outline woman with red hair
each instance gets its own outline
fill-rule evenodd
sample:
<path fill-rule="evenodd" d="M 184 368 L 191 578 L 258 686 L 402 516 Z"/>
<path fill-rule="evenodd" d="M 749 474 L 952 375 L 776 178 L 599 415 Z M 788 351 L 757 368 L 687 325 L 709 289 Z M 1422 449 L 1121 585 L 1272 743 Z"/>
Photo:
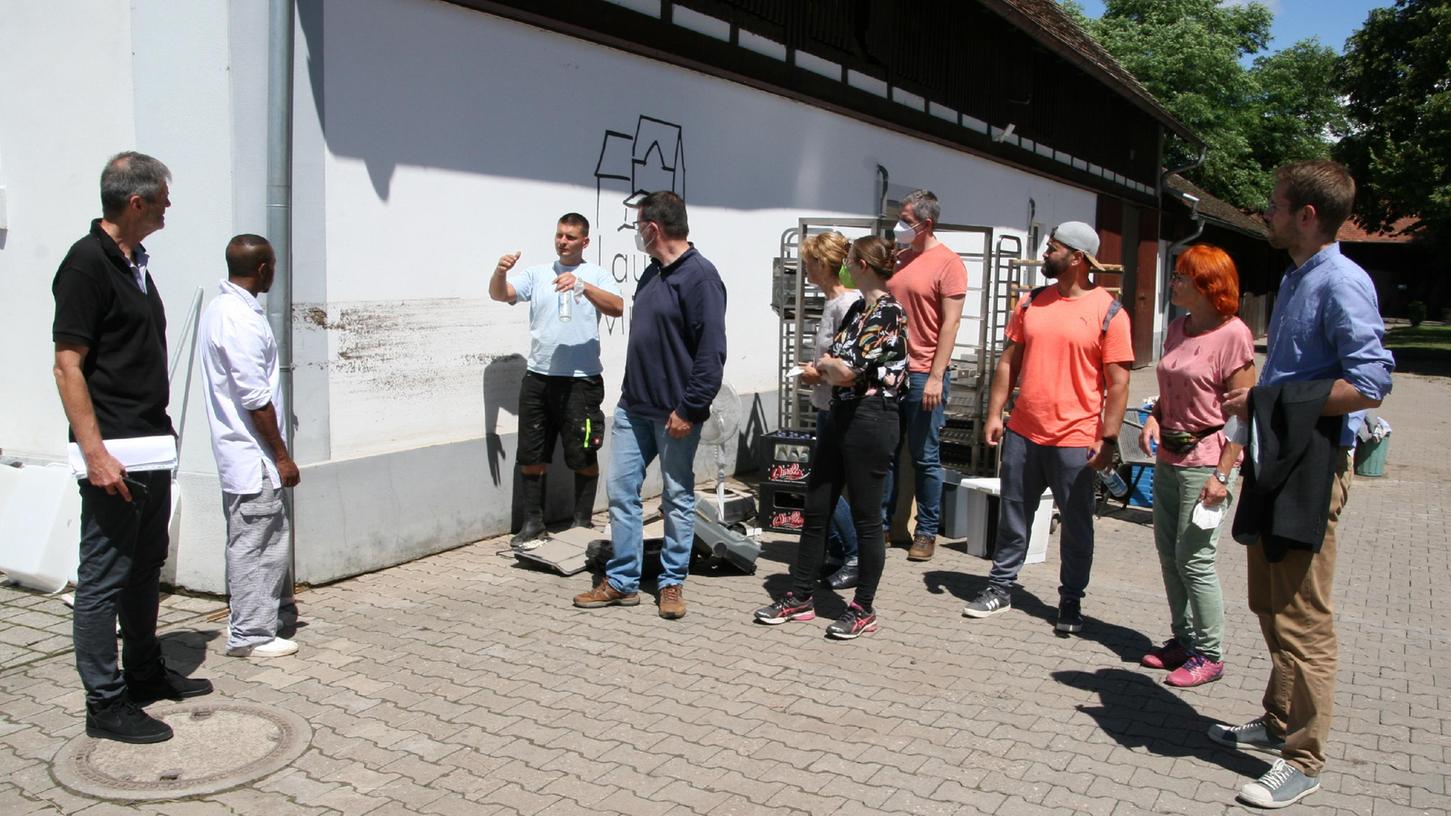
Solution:
<path fill-rule="evenodd" d="M 1169 324 L 1157 373 L 1160 395 L 1138 441 L 1146 453 L 1158 446 L 1153 488 L 1155 538 L 1170 608 L 1173 638 L 1141 659 L 1144 666 L 1171 670 L 1164 683 L 1187 688 L 1218 680 L 1224 672 L 1222 648 L 1223 601 L 1215 564 L 1219 517 L 1229 500 L 1229 487 L 1236 477 L 1243 445 L 1225 434 L 1226 417 L 1220 406 L 1226 391 L 1255 385 L 1253 336 L 1238 316 L 1239 287 L 1236 267 L 1224 249 L 1200 243 L 1181 253 L 1170 281 L 1171 303 L 1189 312 Z"/>

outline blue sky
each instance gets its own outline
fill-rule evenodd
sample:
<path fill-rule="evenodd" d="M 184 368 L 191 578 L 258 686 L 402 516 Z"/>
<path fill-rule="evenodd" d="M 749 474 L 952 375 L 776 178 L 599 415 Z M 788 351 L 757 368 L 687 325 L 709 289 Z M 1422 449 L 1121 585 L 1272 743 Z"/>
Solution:
<path fill-rule="evenodd" d="M 1371 9 L 1393 6 L 1392 0 L 1260 0 L 1274 15 L 1270 53 L 1287 47 L 1302 39 L 1314 36 L 1338 53 L 1343 53 L 1345 40 L 1362 25 Z M 1103 13 L 1104 3 L 1100 0 L 1079 0 L 1089 17 L 1098 17 Z"/>

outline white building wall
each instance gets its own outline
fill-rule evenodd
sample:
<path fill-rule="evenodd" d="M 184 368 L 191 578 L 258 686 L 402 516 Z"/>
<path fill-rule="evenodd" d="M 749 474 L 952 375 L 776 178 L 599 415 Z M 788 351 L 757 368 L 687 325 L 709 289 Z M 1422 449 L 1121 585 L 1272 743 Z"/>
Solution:
<path fill-rule="evenodd" d="M 167 307 L 169 350 L 176 353 L 188 328 L 187 312 L 198 286 L 209 300 L 225 271 L 221 252 L 232 233 L 263 230 L 265 182 L 262 108 L 253 109 L 259 87 L 265 100 L 265 76 L 249 66 L 266 53 L 265 4 L 236 0 L 131 0 L 55 0 L 44 2 L 0 1 L 0 184 L 7 187 L 8 229 L 0 230 L 0 366 L 9 398 L 0 416 L 0 449 L 37 462 L 63 458 L 67 425 L 51 375 L 53 299 L 49 288 L 60 259 L 99 214 L 99 176 L 106 160 L 120 150 L 135 149 L 161 158 L 173 172 L 167 226 L 145 241 L 152 258 L 151 271 Z M 198 372 L 193 379 L 182 447 L 180 541 L 175 541 L 165 577 L 184 585 L 220 591 L 223 525 Z M 173 386 L 171 415 L 179 427 L 182 420 L 184 366 Z"/>
<path fill-rule="evenodd" d="M 622 201 L 632 190 L 673 187 L 689 201 L 693 241 L 720 269 L 729 293 L 727 379 L 774 425 L 778 317 L 770 310 L 771 266 L 781 234 L 803 216 L 873 216 L 876 167 L 888 168 L 894 187 L 929 186 L 943 199 L 943 222 L 984 225 L 1023 236 L 1032 198 L 1038 224 L 1094 219 L 1095 194 L 748 87 L 433 0 L 304 0 L 299 5 L 295 83 L 293 229 L 296 453 L 305 467 L 296 498 L 298 579 L 317 582 L 374 569 L 503 531 L 510 521 L 517 385 L 528 344 L 526 307 L 489 302 L 486 279 L 500 253 L 522 249 L 525 263 L 550 262 L 553 223 L 565 210 L 584 212 L 595 225 L 588 257 L 618 273 L 628 298 L 647 259 L 635 252 Z M 148 241 L 176 337 L 194 287 L 214 288 L 226 239 L 235 232 L 262 232 L 265 224 L 265 3 L 92 0 L 60 15 L 53 5 L 0 0 L 6 21 L 0 65 L 9 77 L 62 48 L 75 59 L 28 79 L 22 94 L 0 94 L 0 183 L 9 186 L 9 229 L 1 233 L 0 363 L 23 397 L 0 417 L 0 447 L 46 459 L 60 456 L 66 428 L 49 374 L 50 281 L 57 260 L 95 214 L 98 171 L 108 154 L 133 146 L 166 160 L 176 174 L 167 228 Z M 200 590 L 222 590 L 220 516 L 199 388 L 194 388 L 184 452 L 184 510 L 175 581 Z M 629 314 L 602 327 L 609 408 L 619 394 Z M 568 493 L 567 479 L 556 479 L 555 499 Z"/>

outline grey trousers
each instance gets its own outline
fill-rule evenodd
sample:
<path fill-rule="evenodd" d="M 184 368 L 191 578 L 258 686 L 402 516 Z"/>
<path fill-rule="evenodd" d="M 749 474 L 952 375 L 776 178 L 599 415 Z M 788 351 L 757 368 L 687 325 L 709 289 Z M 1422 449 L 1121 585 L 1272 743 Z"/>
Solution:
<path fill-rule="evenodd" d="M 988 578 L 991 584 L 1006 592 L 1013 586 L 1026 559 L 1029 533 L 1044 489 L 1050 489 L 1061 516 L 1060 553 L 1060 598 L 1081 599 L 1089 582 L 1094 550 L 1093 512 L 1094 506 L 1094 472 L 1088 467 L 1089 449 L 1038 445 L 1007 429 L 1001 443 L 1001 492 L 994 562 Z"/>
<path fill-rule="evenodd" d="M 281 622 L 283 599 L 292 597 L 291 587 L 285 586 L 290 564 L 289 541 L 289 524 L 281 489 L 273 486 L 264 468 L 261 492 L 254 494 L 234 494 L 223 491 L 223 502 L 227 523 L 226 569 L 230 603 L 228 648 L 260 645 L 275 638 Z"/>

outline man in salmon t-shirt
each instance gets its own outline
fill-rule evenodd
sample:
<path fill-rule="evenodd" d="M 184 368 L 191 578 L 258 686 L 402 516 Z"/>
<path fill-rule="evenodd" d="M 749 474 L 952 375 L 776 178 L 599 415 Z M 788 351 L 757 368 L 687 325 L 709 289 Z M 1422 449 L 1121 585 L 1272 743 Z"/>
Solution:
<path fill-rule="evenodd" d="M 1052 232 L 1044 252 L 1044 275 L 1055 282 L 1024 296 L 1005 329 L 1008 342 L 993 376 L 984 433 L 988 446 L 1001 445 L 1001 495 L 996 548 L 988 586 L 963 609 L 967 617 L 986 618 L 1011 608 L 1010 591 L 1025 561 L 1031 525 L 1044 488 L 1050 489 L 1061 514 L 1060 601 L 1055 631 L 1066 634 L 1082 630 L 1081 600 L 1089 580 L 1094 548 L 1093 514 L 1095 472 L 1111 464 L 1125 408 L 1133 353 L 1129 322 L 1112 293 L 1089 282 L 1090 269 L 1103 269 L 1095 257 L 1100 241 L 1093 228 L 1082 222 L 1064 222 Z M 1021 388 L 1005 431 L 1000 417 L 1014 384 Z"/>
<path fill-rule="evenodd" d="M 948 367 L 960 320 L 966 291 L 966 269 L 959 255 L 933 236 L 941 214 L 938 199 L 930 190 L 916 190 L 903 199 L 895 236 L 900 249 L 896 270 L 886 284 L 889 292 L 907 313 L 909 330 L 909 391 L 900 408 L 901 440 L 906 442 L 914 463 L 917 522 L 908 560 L 925 561 L 933 556 L 939 524 L 943 477 L 938 449 L 950 384 Z M 896 504 L 895 473 L 898 454 L 894 454 L 885 482 L 883 511 L 884 527 L 890 530 L 892 511 Z"/>

